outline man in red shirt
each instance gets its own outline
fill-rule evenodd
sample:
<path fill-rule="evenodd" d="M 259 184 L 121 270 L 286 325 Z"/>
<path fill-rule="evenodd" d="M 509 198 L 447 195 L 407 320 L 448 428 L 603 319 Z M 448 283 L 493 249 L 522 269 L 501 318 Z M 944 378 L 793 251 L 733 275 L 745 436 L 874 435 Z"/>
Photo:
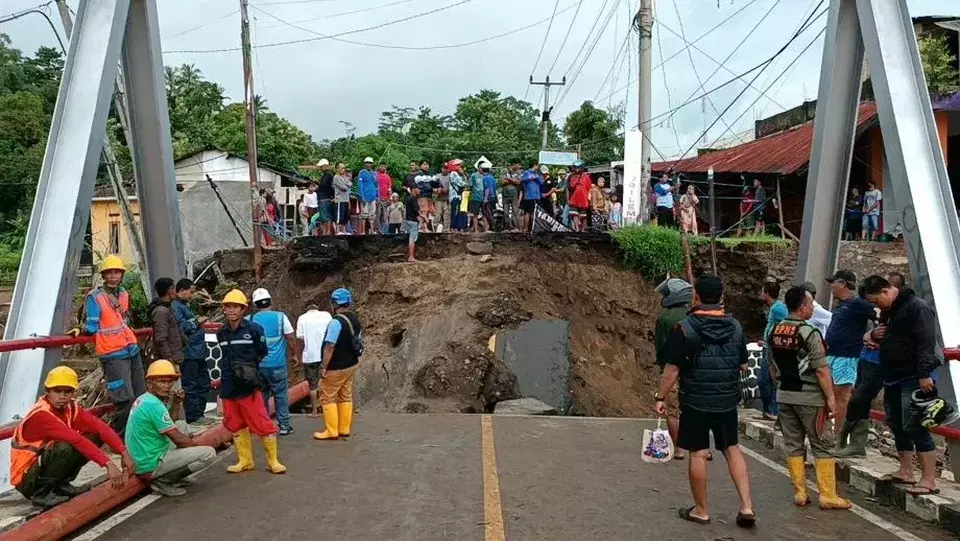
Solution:
<path fill-rule="evenodd" d="M 16 428 L 12 438 L 10 469 L 11 484 L 24 496 L 37 506 L 50 508 L 86 491 L 90 487 L 76 487 L 70 484 L 89 460 L 107 469 L 107 475 L 114 488 L 120 488 L 134 472 L 134 464 L 123 442 L 108 425 L 79 406 L 75 399 L 79 384 L 77 374 L 70 367 L 60 366 L 49 371 L 45 381 L 45 393 L 25 415 Z M 101 441 L 121 456 L 122 471 L 116 467 L 99 447 Z"/>
<path fill-rule="evenodd" d="M 573 164 L 574 172 L 568 179 L 568 183 L 570 194 L 568 201 L 569 205 L 569 211 L 575 231 L 582 231 L 588 220 L 589 214 L 589 194 L 592 184 L 591 176 L 584 169 L 583 161 L 578 160 Z"/>
<path fill-rule="evenodd" d="M 391 203 L 390 199 L 392 192 L 392 179 L 387 171 L 387 164 L 381 161 L 376 176 L 378 187 L 378 194 L 375 229 L 382 234 L 387 234 L 389 221 L 387 214 L 388 209 Z"/>

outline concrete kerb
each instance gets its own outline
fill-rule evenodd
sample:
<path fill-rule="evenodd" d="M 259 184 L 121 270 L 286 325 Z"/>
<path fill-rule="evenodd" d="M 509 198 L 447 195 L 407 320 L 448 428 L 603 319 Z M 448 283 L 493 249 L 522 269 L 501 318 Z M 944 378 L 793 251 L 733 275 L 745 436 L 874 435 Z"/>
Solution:
<path fill-rule="evenodd" d="M 28 520 L 17 528 L 0 535 L 0 541 L 50 541 L 61 539 L 86 525 L 105 513 L 129 500 L 148 488 L 146 484 L 134 477 L 129 479 L 121 489 L 115 490 L 107 483 L 101 483 L 88 492 Z M 199 444 L 220 448 L 228 444 L 232 439 L 232 434 L 225 429 L 222 424 L 218 424 L 198 436 L 194 440 Z M 291 404 L 307 398 L 309 392 L 308 383 L 304 381 L 290 388 L 288 392 L 289 400 Z"/>
<path fill-rule="evenodd" d="M 898 465 L 896 460 L 886 457 L 875 451 L 869 450 L 867 457 L 860 459 L 837 459 L 837 479 L 882 504 L 894 507 L 926 521 L 936 523 L 954 535 L 960 535 L 960 485 L 954 482 L 948 471 L 938 480 L 939 495 L 912 496 L 907 493 L 905 486 L 892 484 L 882 481 L 883 476 L 896 470 Z M 763 420 L 761 414 L 751 409 L 741 409 L 739 422 L 741 431 L 747 438 L 760 443 L 772 450 L 783 460 L 786 456 L 783 444 L 782 434 L 774 430 L 774 422 Z"/>

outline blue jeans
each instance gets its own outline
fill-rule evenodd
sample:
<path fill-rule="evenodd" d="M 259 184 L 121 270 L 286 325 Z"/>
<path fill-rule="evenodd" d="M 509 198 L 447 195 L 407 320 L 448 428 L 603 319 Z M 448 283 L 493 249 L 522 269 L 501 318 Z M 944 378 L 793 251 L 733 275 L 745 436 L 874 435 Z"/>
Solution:
<path fill-rule="evenodd" d="M 884 406 L 887 423 L 894 436 L 895 444 L 898 452 L 930 452 L 935 450 L 935 443 L 928 429 L 922 427 L 911 406 L 911 394 L 920 387 L 917 379 L 907 379 L 884 387 Z"/>
<path fill-rule="evenodd" d="M 778 411 L 776 396 L 776 390 L 770 376 L 769 365 L 769 349 L 764 347 L 757 378 L 758 387 L 760 393 L 763 412 L 770 415 L 777 415 Z"/>
<path fill-rule="evenodd" d="M 210 379 L 205 359 L 184 359 L 180 366 L 182 387 L 185 395 L 184 402 L 185 419 L 187 423 L 192 423 L 204 416 L 208 394 L 210 390 Z"/>
<path fill-rule="evenodd" d="M 268 400 L 271 394 L 274 396 L 275 402 L 276 413 L 278 425 L 281 429 L 286 428 L 290 428 L 290 416 L 289 411 L 287 373 L 286 367 L 279 367 L 275 368 L 261 367 L 260 372 L 265 379 L 266 387 L 262 390 L 265 406 L 269 409 Z"/>

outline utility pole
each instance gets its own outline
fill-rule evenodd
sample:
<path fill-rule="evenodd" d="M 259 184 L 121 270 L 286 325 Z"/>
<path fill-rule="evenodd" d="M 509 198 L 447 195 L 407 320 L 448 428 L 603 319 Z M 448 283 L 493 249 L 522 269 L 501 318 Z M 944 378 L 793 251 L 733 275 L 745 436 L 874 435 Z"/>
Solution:
<path fill-rule="evenodd" d="M 638 114 L 638 127 L 642 135 L 641 152 L 642 165 L 641 174 L 642 192 L 645 196 L 640 198 L 640 212 L 638 216 L 638 221 L 646 221 L 649 217 L 648 200 L 646 196 L 651 187 L 651 155 L 652 147 L 650 139 L 651 134 L 650 123 L 652 104 L 652 35 L 653 13 L 653 0 L 639 0 L 639 8 L 634 21 L 639 33 L 639 64 L 638 68 L 639 82 L 638 97 L 639 101 Z"/>
<path fill-rule="evenodd" d="M 262 256 L 259 203 L 259 189 L 256 134 L 256 115 L 254 97 L 253 73 L 251 59 L 251 49 L 248 10 L 248 0 L 240 0 L 242 53 L 243 57 L 244 89 L 244 97 L 246 124 L 247 157 L 249 172 L 251 195 L 251 213 L 253 229 L 253 260 L 255 276 L 258 281 L 262 279 Z"/>
<path fill-rule="evenodd" d="M 544 86 L 544 101 L 542 115 L 542 136 L 541 149 L 546 150 L 548 146 L 548 140 L 550 125 L 550 115 L 552 110 L 550 106 L 550 86 L 564 86 L 566 82 L 565 75 L 560 82 L 551 82 L 548 75 L 544 81 L 534 82 L 532 74 L 528 82 L 532 85 Z"/>
<path fill-rule="evenodd" d="M 136 265 L 140 271 L 141 283 L 144 289 L 145 294 L 149 295 L 152 290 L 150 271 L 146 267 L 145 249 L 136 224 L 122 180 L 122 173 L 120 169 L 109 137 L 105 134 L 103 142 L 103 160 L 120 209 L 123 223 L 132 246 Z M 124 99 L 125 92 L 122 72 L 122 68 L 118 68 L 118 73 L 114 86 L 114 106 L 127 143 L 131 142 Z M 59 14 L 68 40 L 70 39 L 73 29 L 73 24 L 71 12 L 65 0 L 56 0 Z"/>

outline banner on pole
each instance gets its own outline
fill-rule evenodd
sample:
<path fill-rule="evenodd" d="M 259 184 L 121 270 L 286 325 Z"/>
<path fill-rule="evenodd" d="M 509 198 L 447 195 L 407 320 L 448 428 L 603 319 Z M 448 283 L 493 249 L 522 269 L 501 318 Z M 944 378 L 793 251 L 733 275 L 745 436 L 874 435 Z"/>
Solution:
<path fill-rule="evenodd" d="M 623 226 L 632 225 L 644 221 L 645 217 L 640 215 L 642 207 L 642 198 L 646 196 L 643 189 L 642 174 L 642 146 L 643 134 L 638 130 L 632 130 L 625 133 L 624 171 L 623 182 L 624 189 L 623 196 Z"/>
<path fill-rule="evenodd" d="M 571 232 L 572 230 L 565 226 L 543 210 L 540 205 L 536 205 L 534 211 L 532 231 L 537 232 L 549 231 L 553 232 Z"/>

